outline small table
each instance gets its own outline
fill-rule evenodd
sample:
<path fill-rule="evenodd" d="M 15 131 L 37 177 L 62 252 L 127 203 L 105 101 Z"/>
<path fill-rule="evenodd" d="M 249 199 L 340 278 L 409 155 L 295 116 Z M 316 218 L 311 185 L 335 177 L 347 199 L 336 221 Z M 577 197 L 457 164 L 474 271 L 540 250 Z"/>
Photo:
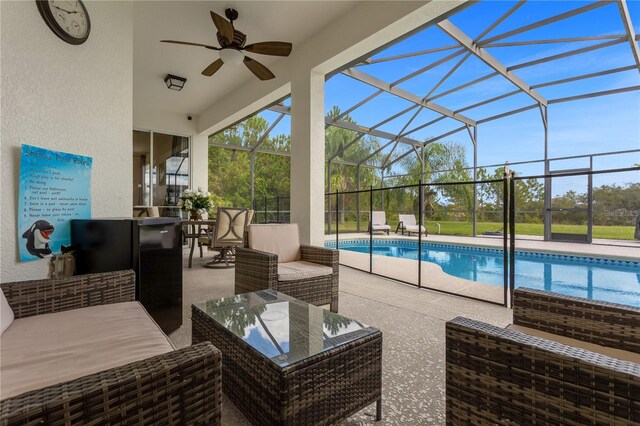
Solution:
<path fill-rule="evenodd" d="M 191 229 L 191 233 L 187 232 L 184 237 L 188 240 L 191 240 L 191 246 L 190 250 L 188 267 L 191 268 L 192 266 L 192 259 L 195 246 L 199 244 L 198 240 L 200 236 L 206 236 L 206 228 L 211 227 L 215 227 L 216 220 L 182 220 L 182 225 L 190 225 Z M 200 246 L 200 255 L 202 258 L 202 249 Z"/>
<path fill-rule="evenodd" d="M 221 350 L 223 361 L 223 391 L 254 425 L 332 424 L 350 416 L 374 402 L 377 402 L 376 419 L 381 420 L 381 377 L 382 334 L 379 330 L 272 290 L 264 290 L 200 303 L 192 304 L 192 334 L 193 344 L 208 340 Z"/>

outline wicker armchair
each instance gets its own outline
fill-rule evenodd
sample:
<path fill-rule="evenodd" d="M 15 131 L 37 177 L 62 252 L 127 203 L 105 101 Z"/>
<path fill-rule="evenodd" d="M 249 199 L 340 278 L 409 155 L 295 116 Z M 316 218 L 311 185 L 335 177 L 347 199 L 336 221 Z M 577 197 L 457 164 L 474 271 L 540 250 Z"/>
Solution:
<path fill-rule="evenodd" d="M 446 383 L 447 423 L 451 425 L 466 424 L 514 424 L 621 425 L 640 424 L 640 308 L 595 301 L 529 289 L 516 289 L 514 296 L 514 327 L 505 329 L 468 319 L 459 317 L 446 324 Z"/>
<path fill-rule="evenodd" d="M 248 232 L 247 247 L 236 247 L 235 293 L 239 294 L 266 289 L 272 289 L 314 305 L 321 305 L 330 304 L 330 310 L 338 313 L 339 273 L 339 254 L 337 250 L 298 244 L 298 229 L 296 224 L 275 224 L 273 225 L 251 225 Z M 309 263 L 328 267 L 328 274 L 322 275 L 283 280 L 283 271 L 288 265 L 299 262 L 289 262 L 290 253 L 297 253 L 296 259 L 305 263 Z M 276 245 L 283 240 L 286 247 L 277 254 L 273 252 L 278 250 L 266 250 L 271 242 Z M 260 238 L 256 237 L 260 231 Z M 281 258 L 279 264 L 279 254 Z"/>
<path fill-rule="evenodd" d="M 221 352 L 208 342 L 199 344 L 89 375 L 73 380 L 26 392 L 0 401 L 0 425 L 51 424 L 62 425 L 81 424 L 160 424 L 168 422 L 172 424 L 198 424 L 203 425 L 220 424 L 221 414 Z M 59 279 L 6 283 L 0 285 L 17 319 L 99 305 L 134 301 L 135 279 L 133 270 L 70 277 Z"/>

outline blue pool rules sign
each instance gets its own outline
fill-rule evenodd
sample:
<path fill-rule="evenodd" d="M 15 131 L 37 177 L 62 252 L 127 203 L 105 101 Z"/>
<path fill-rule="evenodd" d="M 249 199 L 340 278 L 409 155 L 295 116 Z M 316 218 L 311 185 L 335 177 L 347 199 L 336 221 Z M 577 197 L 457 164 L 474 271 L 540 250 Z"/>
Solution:
<path fill-rule="evenodd" d="M 18 226 L 18 240 L 20 261 L 30 261 L 63 252 L 71 244 L 70 223 L 71 219 L 84 219 L 91 218 L 91 180 L 92 158 L 68 153 L 53 151 L 29 145 L 21 145 L 20 168 Z"/>

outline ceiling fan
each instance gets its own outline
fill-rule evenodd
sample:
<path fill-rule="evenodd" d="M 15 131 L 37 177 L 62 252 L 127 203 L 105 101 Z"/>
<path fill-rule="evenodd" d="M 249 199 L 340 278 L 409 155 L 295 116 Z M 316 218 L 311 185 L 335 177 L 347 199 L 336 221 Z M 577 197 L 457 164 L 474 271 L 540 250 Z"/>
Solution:
<path fill-rule="evenodd" d="M 230 8 L 225 10 L 225 15 L 229 21 L 212 11 L 210 12 L 212 20 L 217 30 L 217 39 L 220 47 L 205 44 L 172 40 L 161 40 L 161 42 L 203 47 L 213 50 L 219 51 L 220 58 L 216 60 L 203 70 L 202 74 L 206 76 L 211 76 L 221 68 L 223 64 L 239 65 L 241 62 L 257 77 L 261 80 L 266 80 L 273 79 L 275 76 L 269 69 L 259 62 L 252 58 L 245 55 L 243 51 L 259 54 L 285 57 L 290 55 L 292 48 L 292 44 L 287 42 L 273 41 L 262 42 L 245 45 L 247 35 L 239 31 L 234 28 L 233 23 L 238 17 L 238 12 Z"/>

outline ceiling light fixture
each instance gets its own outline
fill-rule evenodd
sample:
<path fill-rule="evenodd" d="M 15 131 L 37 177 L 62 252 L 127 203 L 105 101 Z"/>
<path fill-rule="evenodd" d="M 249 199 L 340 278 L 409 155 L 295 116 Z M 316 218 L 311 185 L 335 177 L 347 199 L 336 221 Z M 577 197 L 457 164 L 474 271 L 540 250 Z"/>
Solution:
<path fill-rule="evenodd" d="M 244 54 L 238 50 L 234 48 L 224 48 L 219 51 L 220 59 L 226 64 L 230 65 L 237 66 L 243 63 L 244 58 Z"/>
<path fill-rule="evenodd" d="M 183 88 L 187 80 L 186 78 L 181 77 L 170 74 L 166 74 L 168 75 L 165 77 L 164 81 L 169 89 L 179 91 Z"/>

